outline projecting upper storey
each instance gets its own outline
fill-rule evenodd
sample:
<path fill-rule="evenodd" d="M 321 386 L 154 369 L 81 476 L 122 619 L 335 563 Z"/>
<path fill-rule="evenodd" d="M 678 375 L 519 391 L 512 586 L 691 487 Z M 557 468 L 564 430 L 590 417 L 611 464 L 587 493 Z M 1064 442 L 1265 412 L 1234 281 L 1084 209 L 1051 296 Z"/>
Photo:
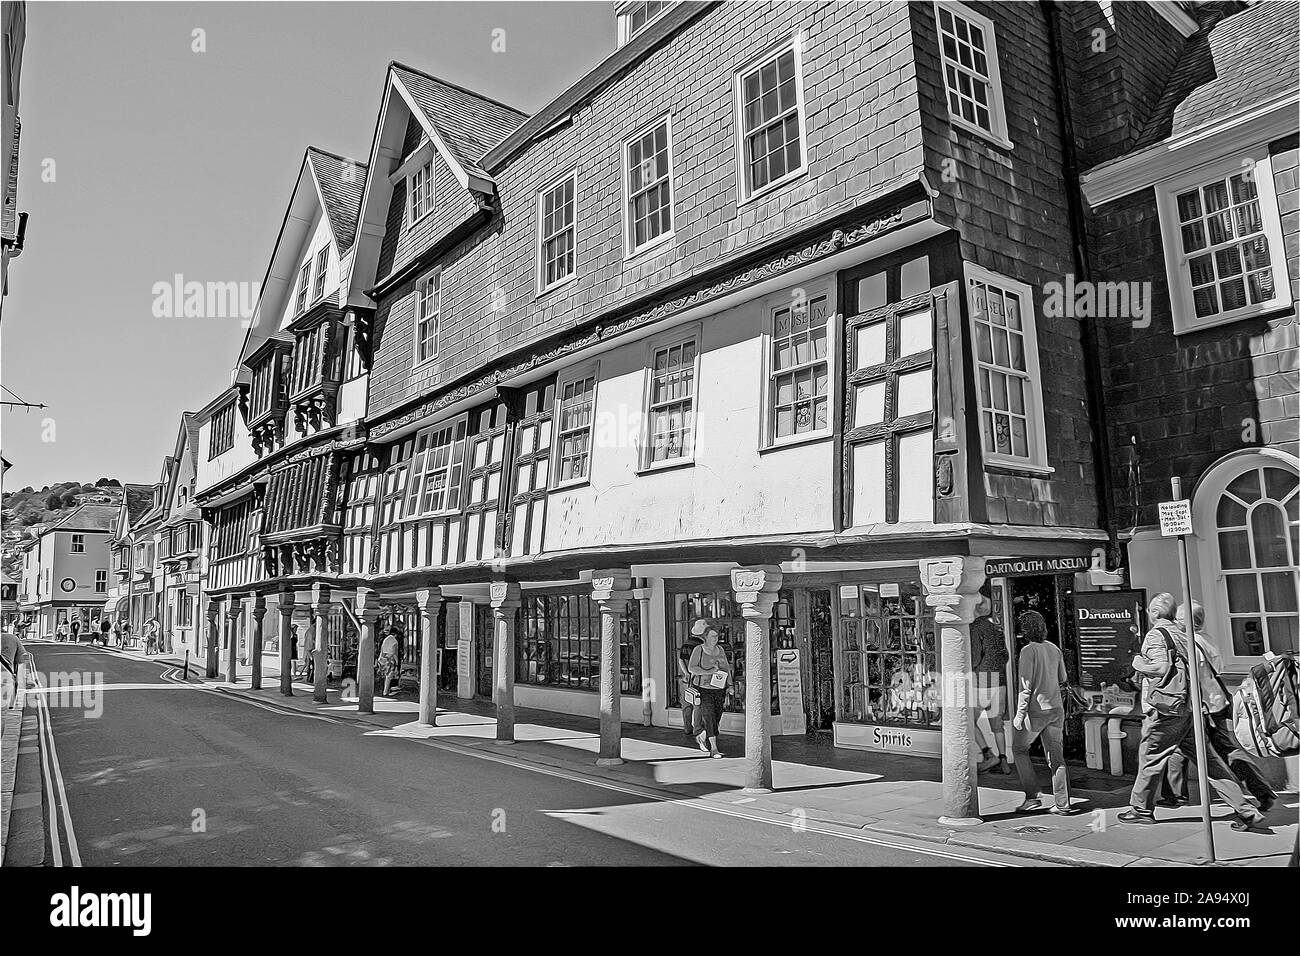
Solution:
<path fill-rule="evenodd" d="M 497 110 L 497 122 L 514 121 L 489 152 L 469 158 L 491 182 L 456 175 L 457 155 L 429 133 L 463 120 L 462 113 L 419 111 L 410 124 L 409 97 L 393 95 L 414 79 L 442 89 L 446 84 L 394 66 L 379 125 L 353 279 L 353 302 L 368 290 L 376 299 L 376 351 L 368 414 L 373 418 L 478 371 L 484 363 L 710 271 L 726 267 L 912 183 L 915 187 L 924 164 L 908 9 L 898 4 L 769 5 L 680 3 L 660 16 L 534 117 Z M 738 137 L 753 162 L 737 164 Z"/>
<path fill-rule="evenodd" d="M 311 146 L 305 153 L 246 338 L 232 375 L 232 386 L 199 413 L 198 493 L 206 492 L 297 441 L 361 418 L 365 410 L 366 339 L 369 328 L 369 309 L 349 309 L 345 299 L 356 244 L 357 214 L 366 177 L 366 165 Z"/>

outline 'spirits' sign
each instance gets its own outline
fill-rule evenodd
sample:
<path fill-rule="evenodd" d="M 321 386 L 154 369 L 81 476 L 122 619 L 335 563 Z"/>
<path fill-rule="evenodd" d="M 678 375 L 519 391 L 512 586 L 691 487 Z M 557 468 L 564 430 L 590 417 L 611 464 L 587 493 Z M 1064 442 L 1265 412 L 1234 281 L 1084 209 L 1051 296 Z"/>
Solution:
<path fill-rule="evenodd" d="M 1070 556 L 1066 557 L 992 559 L 986 562 L 986 577 L 1000 577 L 1074 572 L 1086 570 L 1092 566 L 1092 559 L 1087 556 Z"/>

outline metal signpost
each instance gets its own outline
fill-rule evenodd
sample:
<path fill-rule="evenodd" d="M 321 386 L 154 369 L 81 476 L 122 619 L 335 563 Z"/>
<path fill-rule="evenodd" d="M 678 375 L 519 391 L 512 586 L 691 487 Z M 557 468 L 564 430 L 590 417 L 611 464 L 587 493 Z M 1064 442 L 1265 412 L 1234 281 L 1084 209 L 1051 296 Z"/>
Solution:
<path fill-rule="evenodd" d="M 1186 536 L 1192 533 L 1190 501 L 1181 498 L 1181 478 L 1171 477 L 1173 501 L 1159 503 L 1159 515 L 1162 536 L 1176 536 L 1187 634 L 1187 653 L 1189 666 L 1188 681 L 1195 742 L 1197 775 L 1202 819 L 1209 862 L 1215 862 L 1215 857 L 1206 760 L 1205 722 L 1202 709 L 1200 681 L 1200 652 L 1197 644 L 1192 609 L 1192 596 L 1186 542 Z"/>

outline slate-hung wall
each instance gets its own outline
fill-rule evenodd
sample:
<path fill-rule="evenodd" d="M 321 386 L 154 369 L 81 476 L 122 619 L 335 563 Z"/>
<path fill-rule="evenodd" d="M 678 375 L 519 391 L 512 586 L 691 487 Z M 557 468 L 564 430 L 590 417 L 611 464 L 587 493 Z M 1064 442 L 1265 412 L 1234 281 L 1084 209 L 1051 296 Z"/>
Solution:
<path fill-rule="evenodd" d="M 1096 256 L 1096 272 L 1111 281 L 1152 281 L 1153 306 L 1150 326 L 1136 329 L 1129 320 L 1115 319 L 1105 321 L 1107 347 L 1105 383 L 1115 455 L 1114 472 L 1122 522 L 1138 526 L 1156 523 L 1156 503 L 1169 497 L 1170 476 L 1197 477 L 1223 455 L 1241 448 L 1266 445 L 1283 446 L 1294 454 L 1300 435 L 1300 373 L 1297 369 L 1297 318 L 1294 306 L 1263 316 L 1175 336 L 1154 190 L 1146 189 L 1100 207 L 1092 218 L 1090 232 Z M 1300 152 L 1296 135 L 1272 142 L 1269 147 L 1281 222 L 1287 269 L 1295 301 L 1300 301 Z M 1141 464 L 1137 509 L 1132 508 L 1128 448 L 1134 449 Z"/>
<path fill-rule="evenodd" d="M 487 361 L 649 295 L 666 286 L 738 258 L 768 240 L 790 236 L 851 209 L 917 173 L 923 165 L 907 6 L 881 3 L 848 4 L 724 4 L 711 7 L 669 41 L 637 62 L 625 75 L 575 111 L 572 119 L 495 170 L 501 216 L 443 258 L 442 334 L 435 378 L 411 375 L 411 284 L 384 297 L 377 310 L 378 347 L 371 379 L 371 417 L 473 373 Z M 764 197 L 742 204 L 738 197 L 734 93 L 736 72 L 762 51 L 800 32 L 809 173 Z M 674 239 L 636 258 L 624 261 L 622 142 L 659 117 L 672 112 Z M 578 171 L 576 279 L 537 295 L 537 208 L 539 190 L 572 170 Z"/>
<path fill-rule="evenodd" d="M 1033 291 L 1048 459 L 1054 471 L 1049 477 L 988 468 L 983 476 L 987 519 L 993 523 L 1085 527 L 1098 526 L 1097 487 L 1079 319 L 1044 314 L 1044 287 L 1075 271 L 1052 56 L 1045 17 L 1039 3 L 972 3 L 965 6 L 993 22 L 1010 147 L 949 121 L 934 3 L 908 3 L 915 40 L 914 53 L 924 137 L 927 179 L 937 191 L 935 217 L 960 233 L 962 259 L 1029 285 Z M 981 447 L 973 415 L 968 421 L 967 443 L 973 450 Z M 978 408 L 973 392 L 969 391 L 968 408 Z"/>

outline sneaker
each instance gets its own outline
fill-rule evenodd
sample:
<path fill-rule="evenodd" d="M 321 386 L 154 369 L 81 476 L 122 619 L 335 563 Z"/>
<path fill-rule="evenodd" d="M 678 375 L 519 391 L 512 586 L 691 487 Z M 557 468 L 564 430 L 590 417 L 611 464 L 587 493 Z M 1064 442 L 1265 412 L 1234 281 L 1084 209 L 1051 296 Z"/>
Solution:
<path fill-rule="evenodd" d="M 1176 809 L 1185 806 L 1189 801 L 1185 798 L 1179 798 L 1172 797 L 1168 798 L 1163 798 L 1157 801 L 1157 805 L 1165 808 Z"/>
<path fill-rule="evenodd" d="M 1040 798 L 1027 799 L 1013 811 L 1018 814 L 1024 814 L 1036 812 L 1042 809 L 1042 803 Z"/>
<path fill-rule="evenodd" d="M 1012 771 L 1004 755 L 999 758 L 998 765 L 991 768 L 989 772 L 994 774 L 1005 775 L 1009 775 Z"/>
<path fill-rule="evenodd" d="M 1065 807 L 1053 806 L 1049 812 L 1055 815 L 1064 816 L 1071 816 L 1076 815 L 1082 812 L 1081 808 L 1070 806 Z"/>
<path fill-rule="evenodd" d="M 1141 811 L 1134 808 L 1131 808 L 1117 815 L 1117 821 L 1121 823 L 1136 825 L 1152 825 L 1156 823 L 1154 814 Z"/>
<path fill-rule="evenodd" d="M 714 759 L 721 759 L 725 756 L 719 751 L 712 751 L 709 756 Z"/>
<path fill-rule="evenodd" d="M 1252 831 L 1265 832 L 1266 830 L 1262 816 L 1250 818 L 1239 817 L 1231 824 L 1231 829 L 1235 831 L 1242 832 Z"/>

